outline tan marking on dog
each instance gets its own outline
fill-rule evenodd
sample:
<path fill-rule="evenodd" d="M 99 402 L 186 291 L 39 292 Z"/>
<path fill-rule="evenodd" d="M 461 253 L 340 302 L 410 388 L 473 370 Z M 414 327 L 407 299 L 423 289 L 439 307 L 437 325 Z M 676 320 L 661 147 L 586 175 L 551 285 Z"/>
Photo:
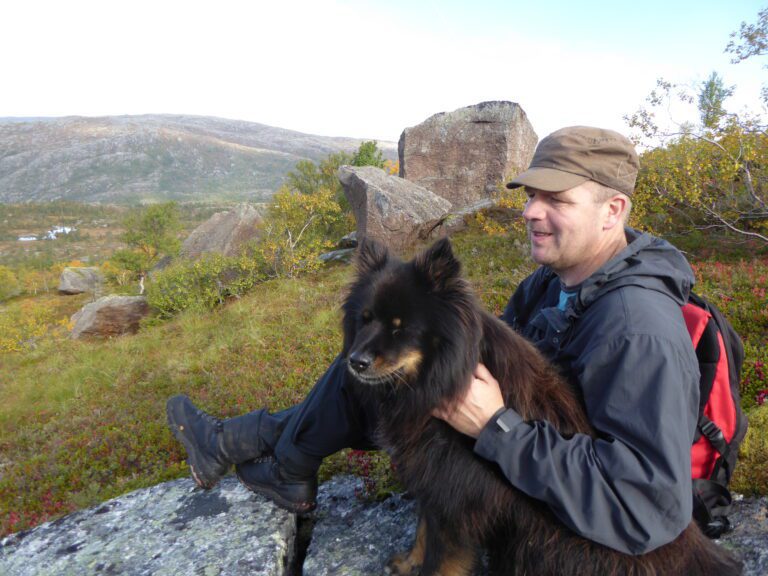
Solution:
<path fill-rule="evenodd" d="M 387 566 L 393 576 L 403 576 L 418 575 L 424 560 L 426 543 L 426 523 L 422 517 L 419 523 L 416 534 L 414 544 L 409 552 L 396 554 L 389 561 Z"/>
<path fill-rule="evenodd" d="M 471 548 L 462 548 L 464 549 L 455 550 L 453 554 L 445 559 L 440 565 L 438 573 L 441 576 L 470 576 L 475 563 L 475 551 Z"/>
<path fill-rule="evenodd" d="M 392 321 L 392 325 L 394 328 L 398 328 L 401 326 L 402 322 L 400 318 L 393 318 Z"/>
<path fill-rule="evenodd" d="M 423 359 L 422 353 L 418 350 L 415 349 L 408 352 L 402 357 L 400 359 L 400 369 L 402 369 L 405 374 L 413 376 L 417 374 L 421 363 Z"/>

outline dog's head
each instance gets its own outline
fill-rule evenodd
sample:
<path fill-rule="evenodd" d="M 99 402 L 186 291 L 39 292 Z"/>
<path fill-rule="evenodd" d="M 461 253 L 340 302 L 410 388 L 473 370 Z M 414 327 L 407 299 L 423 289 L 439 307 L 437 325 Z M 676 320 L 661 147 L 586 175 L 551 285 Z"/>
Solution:
<path fill-rule="evenodd" d="M 350 371 L 359 382 L 372 385 L 384 383 L 410 388 L 417 383 L 424 384 L 425 374 L 434 372 L 435 365 L 467 365 L 470 373 L 477 361 L 476 340 L 472 335 L 478 331 L 477 309 L 471 290 L 461 276 L 461 268 L 448 240 L 440 240 L 410 261 L 404 262 L 394 256 L 381 244 L 364 239 L 357 254 L 357 280 L 352 284 L 344 306 L 344 350 Z"/>

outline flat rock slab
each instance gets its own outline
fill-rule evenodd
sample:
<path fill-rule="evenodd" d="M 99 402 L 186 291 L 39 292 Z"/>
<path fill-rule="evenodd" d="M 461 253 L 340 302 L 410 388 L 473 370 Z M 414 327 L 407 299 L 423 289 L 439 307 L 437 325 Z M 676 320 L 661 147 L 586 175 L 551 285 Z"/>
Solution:
<path fill-rule="evenodd" d="M 729 518 L 733 526 L 733 530 L 722 537 L 718 542 L 736 553 L 744 564 L 743 576 L 765 576 L 768 572 L 768 497 L 748 498 L 734 495 L 734 501 Z"/>
<path fill-rule="evenodd" d="M 394 554 L 409 549 L 414 541 L 417 518 L 415 501 L 405 499 L 400 495 L 395 495 L 382 502 L 371 502 L 358 499 L 354 493 L 362 489 L 362 480 L 354 477 L 336 477 L 320 486 L 314 529 L 303 567 L 303 576 L 366 576 L 382 574 L 387 560 Z"/>
<path fill-rule="evenodd" d="M 0 541 L 0 574 L 19 576 L 102 575 L 109 574 L 155 576 L 199 575 L 204 576 L 246 575 L 284 575 L 293 557 L 297 518 L 249 492 L 230 476 L 209 492 L 197 489 L 191 479 L 177 480 L 127 494 L 96 507 L 75 513 L 25 532 L 13 534 Z"/>
<path fill-rule="evenodd" d="M 53 576 L 68 575 L 215 576 L 238 575 L 282 576 L 364 576 L 381 574 L 388 559 L 394 554 L 408 549 L 413 543 L 417 518 L 415 502 L 397 494 L 380 503 L 361 500 L 355 494 L 363 488 L 362 480 L 349 476 L 339 476 L 320 486 L 317 512 L 303 520 L 314 524 L 303 568 L 292 567 L 297 547 L 297 518 L 244 489 L 231 475 L 210 492 L 197 489 L 191 479 L 177 480 L 137 491 L 0 540 L 0 576 Z M 763 576 L 768 573 L 768 498 L 736 498 L 730 517 L 735 529 L 718 542 L 735 551 L 745 564 L 744 576 Z"/>

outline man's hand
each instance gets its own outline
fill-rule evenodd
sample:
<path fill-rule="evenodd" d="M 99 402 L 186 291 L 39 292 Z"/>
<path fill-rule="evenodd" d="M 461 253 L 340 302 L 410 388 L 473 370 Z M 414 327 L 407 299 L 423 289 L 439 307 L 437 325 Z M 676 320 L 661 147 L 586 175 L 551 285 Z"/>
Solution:
<path fill-rule="evenodd" d="M 436 417 L 444 420 L 461 433 L 477 438 L 484 427 L 493 415 L 500 409 L 504 407 L 504 403 L 499 385 L 497 381 L 483 364 L 478 364 L 467 392 L 463 398 L 453 407 L 435 409 L 432 414 Z"/>

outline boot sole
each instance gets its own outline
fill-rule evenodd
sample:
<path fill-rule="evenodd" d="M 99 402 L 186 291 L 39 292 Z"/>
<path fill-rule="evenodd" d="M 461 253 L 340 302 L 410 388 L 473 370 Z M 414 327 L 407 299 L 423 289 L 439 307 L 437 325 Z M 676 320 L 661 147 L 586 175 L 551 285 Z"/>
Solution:
<path fill-rule="evenodd" d="M 287 499 L 270 487 L 247 483 L 236 470 L 236 475 L 241 484 L 250 491 L 256 494 L 263 496 L 287 511 L 296 514 L 304 514 L 312 511 L 317 507 L 317 502 L 309 502 L 297 503 Z"/>
<path fill-rule="evenodd" d="M 169 427 L 173 435 L 184 447 L 187 455 L 186 459 L 190 469 L 191 474 L 196 484 L 202 488 L 208 490 L 214 487 L 218 482 L 222 475 L 211 471 L 209 467 L 202 465 L 200 461 L 197 457 L 197 448 L 185 434 L 186 427 L 180 423 L 171 409 L 170 400 L 166 405 L 166 411 Z"/>

